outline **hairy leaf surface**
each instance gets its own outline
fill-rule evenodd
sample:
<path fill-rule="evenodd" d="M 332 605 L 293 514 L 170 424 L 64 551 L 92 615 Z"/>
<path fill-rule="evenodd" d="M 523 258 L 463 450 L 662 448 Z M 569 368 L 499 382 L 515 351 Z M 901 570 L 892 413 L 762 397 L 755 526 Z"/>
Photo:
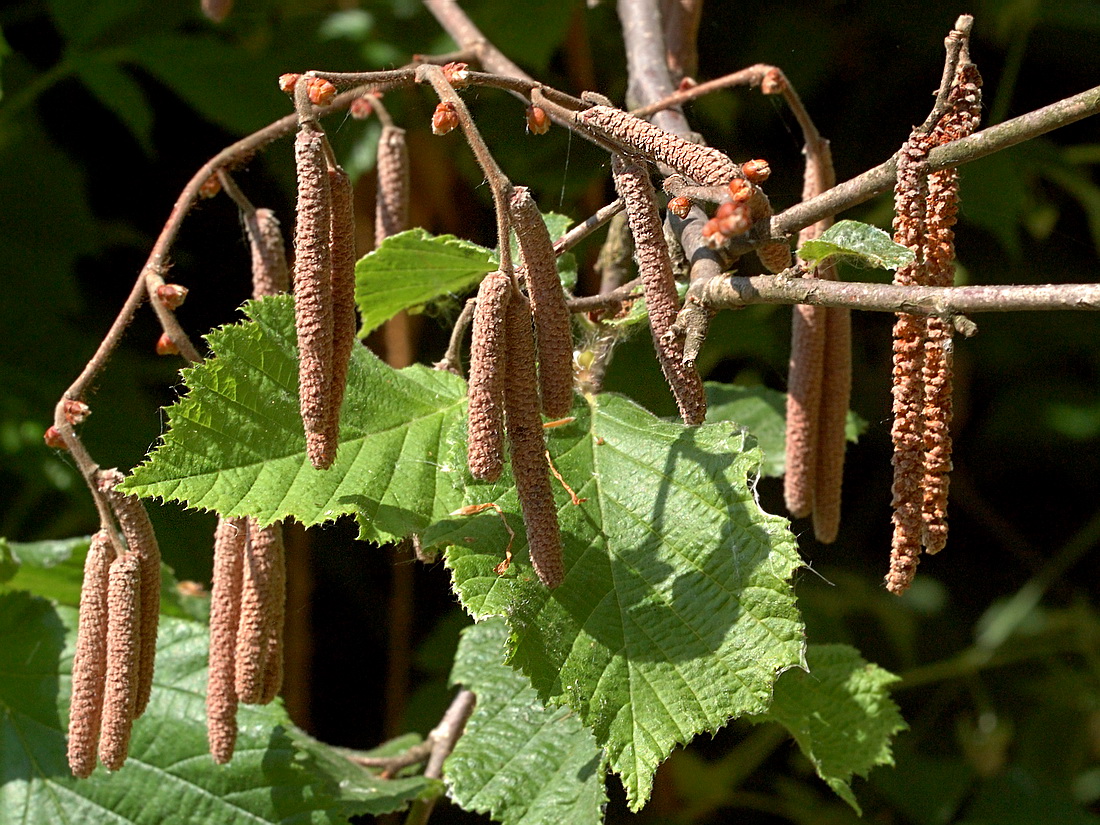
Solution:
<path fill-rule="evenodd" d="M 400 809 L 413 799 L 438 793 L 438 783 L 418 777 L 383 781 L 293 727 L 279 702 L 263 707 L 242 707 L 239 712 L 240 732 L 234 759 L 226 766 L 215 765 L 208 753 L 204 712 L 207 650 L 206 627 L 196 622 L 162 619 L 158 641 L 157 666 L 152 696 L 146 713 L 135 724 L 128 762 L 114 774 L 100 767 L 85 781 L 71 777 L 65 755 L 72 655 L 75 645 L 76 610 L 55 607 L 25 593 L 0 593 L 0 705 L 0 821 L 32 823 L 121 823 L 146 824 L 214 822 L 224 825 L 267 823 L 343 823 L 356 814 L 376 814 Z"/>
<path fill-rule="evenodd" d="M 492 619 L 464 630 L 451 676 L 452 683 L 460 684 L 476 692 L 478 705 L 443 770 L 453 800 L 465 809 L 487 813 L 505 825 L 557 825 L 563 823 L 596 825 L 603 821 L 602 808 L 605 802 L 603 755 L 592 734 L 568 709 L 544 707 L 526 678 L 504 664 L 508 631 L 504 620 Z"/>
<path fill-rule="evenodd" d="M 914 258 L 914 253 L 904 246 L 894 243 L 890 235 L 874 226 L 851 220 L 842 220 L 833 225 L 817 238 L 802 244 L 797 253 L 803 260 L 818 264 L 828 258 L 834 257 L 856 266 L 894 270 L 911 262 Z"/>

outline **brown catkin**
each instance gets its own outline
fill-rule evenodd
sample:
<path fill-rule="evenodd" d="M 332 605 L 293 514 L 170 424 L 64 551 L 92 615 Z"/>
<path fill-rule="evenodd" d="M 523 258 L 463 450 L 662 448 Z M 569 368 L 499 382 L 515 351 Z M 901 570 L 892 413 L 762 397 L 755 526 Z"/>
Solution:
<path fill-rule="evenodd" d="M 539 382 L 543 414 L 556 418 L 567 416 L 571 410 L 573 393 L 573 347 L 570 315 L 557 269 L 553 243 L 538 208 L 526 187 L 516 187 L 510 202 L 512 222 L 519 242 L 535 323 Z"/>
<path fill-rule="evenodd" d="M 72 683 L 68 740 L 68 759 L 72 774 L 84 779 L 93 772 L 96 764 L 107 663 L 108 604 L 109 571 L 116 554 L 108 533 L 101 529 L 92 537 L 84 568 L 84 577 L 81 591 L 77 642 L 72 667 Z"/>
<path fill-rule="evenodd" d="M 635 257 L 643 285 L 653 341 L 663 373 L 673 392 L 682 418 L 687 425 L 700 425 L 706 416 L 706 401 L 702 382 L 694 368 L 683 363 L 683 338 L 674 333 L 673 326 L 680 308 L 668 247 L 664 235 L 653 186 L 643 165 L 616 155 L 613 161 L 613 173 L 616 190 L 623 201 L 635 247 Z"/>
<path fill-rule="evenodd" d="M 823 378 L 819 410 L 818 447 L 816 466 L 813 513 L 814 536 L 819 542 L 828 544 L 836 540 L 839 531 L 843 474 L 846 445 L 846 423 L 851 391 L 851 325 L 850 310 L 843 308 L 830 308 L 826 315 L 826 325 Z"/>
<path fill-rule="evenodd" d="M 110 485 L 107 494 L 130 552 L 140 559 L 142 583 L 140 612 L 141 630 L 141 646 L 134 717 L 139 717 L 144 713 L 150 698 L 154 673 L 160 606 L 161 556 L 155 533 L 143 503 L 137 497 L 124 494 L 115 489 L 123 477 L 116 469 L 100 472 L 100 483 Z"/>
<path fill-rule="evenodd" d="M 270 577 L 268 581 L 266 616 L 265 622 L 267 633 L 264 657 L 263 688 L 256 701 L 260 704 L 266 704 L 272 701 L 281 689 L 284 671 L 283 660 L 283 645 L 286 608 L 286 561 L 282 525 L 277 522 L 262 529 L 253 518 L 249 523 L 249 537 L 255 554 L 261 554 L 269 560 Z"/>
<path fill-rule="evenodd" d="M 284 293 L 289 290 L 289 276 L 284 241 L 278 220 L 273 210 L 262 208 L 244 216 L 245 227 L 251 251 L 253 295 L 256 299 L 269 295 Z"/>
<path fill-rule="evenodd" d="M 340 412 L 345 392 L 350 359 L 357 340 L 357 319 L 355 301 L 355 223 L 352 183 L 343 168 L 335 167 L 328 170 L 332 200 L 330 237 L 332 270 L 333 338 L 333 361 L 330 396 L 326 404 L 329 412 L 328 437 L 334 444 L 338 444 Z"/>
<path fill-rule="evenodd" d="M 506 425 L 510 446 L 512 470 L 522 511 L 532 566 L 541 581 L 550 589 L 559 586 L 564 578 L 561 538 L 556 506 L 550 481 L 542 422 L 539 412 L 537 377 L 535 367 L 535 351 L 530 307 L 521 296 L 513 296 L 508 305 L 505 337 L 507 344 L 505 396 Z"/>
<path fill-rule="evenodd" d="M 470 367 L 468 389 L 468 464 L 472 476 L 480 480 L 495 481 L 500 477 L 503 465 L 503 422 L 506 350 L 506 327 L 507 309 L 513 289 L 510 277 L 498 271 L 488 274 L 480 284 L 472 327 Z"/>
<path fill-rule="evenodd" d="M 100 760 L 110 771 L 118 770 L 126 760 L 135 714 L 140 662 L 141 632 L 142 561 L 135 552 L 128 552 L 114 560 L 110 566 L 107 598 L 108 606 L 107 658 L 102 713 L 102 723 L 99 751 Z"/>
<path fill-rule="evenodd" d="M 246 704 L 261 704 L 266 693 L 267 661 L 272 654 L 281 655 L 281 646 L 272 642 L 277 633 L 274 624 L 281 623 L 285 607 L 285 592 L 279 592 L 279 582 L 285 583 L 285 573 L 277 568 L 285 564 L 282 551 L 281 528 L 275 534 L 269 529 L 261 529 L 254 520 L 249 520 L 244 548 L 240 590 L 239 618 L 236 635 L 235 658 L 235 692 L 239 701 Z M 278 537 L 278 549 L 274 546 Z"/>
<path fill-rule="evenodd" d="M 696 144 L 616 108 L 597 105 L 577 113 L 576 118 L 579 123 L 597 133 L 622 143 L 636 151 L 640 155 L 666 165 L 703 186 L 724 186 L 733 178 L 743 176 L 740 166 L 719 150 Z"/>
<path fill-rule="evenodd" d="M 227 763 L 232 756 L 238 732 L 236 718 L 238 701 L 235 689 L 235 659 L 238 616 L 240 611 L 243 561 L 248 526 L 245 518 L 229 519 L 219 519 L 215 534 L 213 577 L 211 602 L 209 664 L 206 706 L 209 745 L 214 761 L 220 764 Z"/>
<path fill-rule="evenodd" d="M 379 140 L 377 152 L 377 191 L 375 233 L 375 246 L 381 245 L 382 241 L 407 229 L 410 180 L 408 152 L 404 129 L 392 126 L 384 126 Z"/>
<path fill-rule="evenodd" d="M 302 128 L 297 135 L 295 145 L 298 191 L 297 214 L 294 241 L 295 256 L 294 285 L 297 337 L 300 356 L 299 379 L 300 407 L 306 438 L 308 457 L 314 467 L 320 469 L 329 468 L 335 458 L 336 444 L 330 433 L 328 403 L 333 371 L 332 261 L 330 251 L 331 195 L 325 157 L 325 138 L 323 133 L 313 128 Z"/>
<path fill-rule="evenodd" d="M 786 410 L 786 425 L 784 495 L 786 507 L 795 518 L 802 518 L 813 512 L 818 452 L 817 446 L 823 369 L 825 353 L 827 315 L 825 307 L 799 305 L 794 308 L 792 318 L 792 335 Z"/>

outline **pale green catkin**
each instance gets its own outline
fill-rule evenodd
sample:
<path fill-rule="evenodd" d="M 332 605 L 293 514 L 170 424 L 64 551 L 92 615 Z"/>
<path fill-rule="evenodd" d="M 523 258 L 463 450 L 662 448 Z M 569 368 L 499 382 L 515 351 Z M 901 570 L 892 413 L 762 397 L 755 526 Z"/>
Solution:
<path fill-rule="evenodd" d="M 83 779 L 92 773 L 96 765 L 107 665 L 108 601 L 109 571 L 116 554 L 108 534 L 102 530 L 93 535 L 85 562 L 80 602 L 78 635 L 72 668 L 72 686 L 68 740 L 68 759 L 72 774 Z"/>
<path fill-rule="evenodd" d="M 548 416 L 556 418 L 567 416 L 571 410 L 573 393 L 573 347 L 570 315 L 557 269 L 553 243 L 539 210 L 526 187 L 516 187 L 510 202 L 512 222 L 518 239 L 535 321 L 538 369 L 542 411 Z"/>

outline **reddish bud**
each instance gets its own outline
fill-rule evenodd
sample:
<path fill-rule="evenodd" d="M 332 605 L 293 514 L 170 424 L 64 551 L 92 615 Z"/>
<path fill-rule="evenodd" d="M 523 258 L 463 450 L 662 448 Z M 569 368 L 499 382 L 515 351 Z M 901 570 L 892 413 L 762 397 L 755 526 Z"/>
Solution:
<path fill-rule="evenodd" d="M 731 199 L 735 203 L 744 203 L 751 199 L 753 192 L 753 185 L 748 181 L 741 178 L 734 178 L 729 182 L 728 189 Z"/>
<path fill-rule="evenodd" d="M 727 215 L 719 219 L 719 228 L 722 234 L 729 236 L 739 235 L 751 229 L 752 221 L 750 210 L 744 206 L 738 205 Z"/>
<path fill-rule="evenodd" d="M 297 82 L 301 75 L 298 73 L 285 73 L 279 77 L 278 82 L 280 90 L 289 94 L 293 92 Z"/>
<path fill-rule="evenodd" d="M 463 88 L 469 84 L 469 77 L 468 64 L 463 62 L 451 62 L 446 64 L 442 68 L 442 72 L 445 79 L 456 89 Z"/>
<path fill-rule="evenodd" d="M 446 134 L 451 131 L 459 125 L 459 119 L 453 103 L 448 101 L 443 101 L 438 104 L 432 116 L 432 133 L 438 136 Z"/>
<path fill-rule="evenodd" d="M 770 176 L 771 172 L 769 163 L 765 160 L 761 159 L 756 159 L 745 162 L 742 166 L 742 171 L 747 181 L 754 184 L 761 184 L 767 180 Z"/>
<path fill-rule="evenodd" d="M 60 432 L 55 426 L 51 425 L 45 432 L 43 437 L 46 446 L 56 449 L 68 449 L 62 437 Z"/>
<path fill-rule="evenodd" d="M 779 69 L 773 67 L 767 71 L 761 83 L 761 93 L 769 95 L 782 93 L 786 87 L 785 77 Z"/>
<path fill-rule="evenodd" d="M 157 354 L 163 356 L 180 354 L 180 350 L 176 344 L 167 333 L 162 333 L 156 344 L 156 350 Z"/>
<path fill-rule="evenodd" d="M 551 123 L 550 117 L 542 107 L 532 106 L 528 106 L 526 112 L 527 128 L 530 133 L 538 135 L 545 134 L 549 130 Z"/>
<path fill-rule="evenodd" d="M 692 202 L 688 197 L 679 196 L 671 199 L 668 203 L 668 210 L 678 217 L 683 219 L 687 217 L 692 206 Z"/>
<path fill-rule="evenodd" d="M 312 104 L 319 106 L 324 106 L 329 104 L 336 95 L 336 88 L 330 81 L 317 77 L 313 77 L 308 80 L 307 85 L 308 97 Z"/>
<path fill-rule="evenodd" d="M 198 193 L 201 198 L 208 199 L 215 197 L 221 190 L 221 183 L 216 174 L 209 176 L 200 187 Z"/>
<path fill-rule="evenodd" d="M 76 425 L 82 423 L 90 414 L 90 408 L 82 402 L 77 400 L 67 399 L 64 404 L 64 411 L 67 422 L 71 425 Z"/>
<path fill-rule="evenodd" d="M 349 113 L 353 119 L 363 120 L 369 117 L 373 112 L 373 103 L 370 97 L 365 96 L 354 99 L 349 106 Z"/>
<path fill-rule="evenodd" d="M 162 284 L 156 288 L 156 296 L 167 309 L 174 310 L 180 307 L 184 302 L 188 293 L 188 289 L 182 285 L 176 284 Z"/>
<path fill-rule="evenodd" d="M 678 84 L 678 91 L 685 91 L 698 85 L 698 82 L 694 78 L 688 77 L 683 77 Z"/>

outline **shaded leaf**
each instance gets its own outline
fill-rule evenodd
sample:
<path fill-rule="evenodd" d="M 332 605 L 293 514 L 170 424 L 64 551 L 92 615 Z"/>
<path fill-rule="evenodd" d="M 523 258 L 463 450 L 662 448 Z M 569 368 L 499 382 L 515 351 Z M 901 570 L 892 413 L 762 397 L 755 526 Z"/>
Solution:
<path fill-rule="evenodd" d="M 690 428 L 660 420 L 622 397 L 602 396 L 574 409 L 575 423 L 549 430 L 549 448 L 556 468 L 584 501 L 575 507 L 559 484 L 555 486 L 564 546 L 566 580 L 552 592 L 540 584 L 530 568 L 514 487 L 509 477 L 493 485 L 471 485 L 465 504 L 495 502 L 504 509 L 516 534 L 515 560 L 507 574 L 499 577 L 492 568 L 500 561 L 508 538 L 496 512 L 442 522 L 422 534 L 425 545 L 450 545 L 446 559 L 462 602 L 476 618 L 505 615 L 513 632 L 510 663 L 528 675 L 543 702 L 571 706 L 607 750 L 610 767 L 622 776 L 632 808 L 641 808 L 650 794 L 653 771 L 674 747 L 701 732 L 718 730 L 732 717 L 765 711 L 777 671 L 802 663 L 802 628 L 788 579 L 799 560 L 786 520 L 760 511 L 748 482 L 759 466 L 760 453 L 727 423 Z"/>
<path fill-rule="evenodd" d="M 465 809 L 487 813 L 506 825 L 570 824 L 602 823 L 602 807 L 605 803 L 603 756 L 592 735 L 575 716 L 560 708 L 544 708 L 527 679 L 504 664 L 507 627 L 503 620 L 492 619 L 464 630 L 451 676 L 452 683 L 460 684 L 476 692 L 477 706 L 443 770 L 452 799 Z"/>
<path fill-rule="evenodd" d="M 707 398 L 707 421 L 711 423 L 722 421 L 734 422 L 744 428 L 755 437 L 764 456 L 760 471 L 763 476 L 780 477 L 785 473 L 785 430 L 786 394 L 763 386 L 745 386 L 706 382 L 705 386 Z M 867 428 L 867 422 L 850 410 L 846 420 L 846 439 L 854 443 Z"/>
<path fill-rule="evenodd" d="M 889 234 L 874 226 L 850 220 L 842 220 L 833 225 L 817 238 L 803 244 L 798 250 L 798 256 L 810 263 L 819 264 L 827 258 L 837 258 L 846 263 L 867 268 L 896 269 L 912 261 L 915 257 L 913 252 L 904 246 L 894 243 Z"/>
<path fill-rule="evenodd" d="M 356 267 L 356 299 L 362 319 L 359 336 L 365 336 L 402 310 L 420 307 L 441 297 L 462 293 L 478 283 L 485 274 L 497 268 L 494 252 L 476 244 L 447 235 L 435 237 L 418 227 L 385 239 L 378 249 L 361 258 Z"/>
<path fill-rule="evenodd" d="M 776 682 L 773 705 L 759 719 L 779 722 L 790 731 L 823 780 L 859 813 L 860 808 L 849 784 L 854 775 L 865 777 L 874 766 L 894 764 L 890 743 L 895 733 L 907 728 L 896 705 L 889 696 L 888 687 L 900 678 L 862 659 L 854 648 L 844 645 L 811 645 L 807 651 L 808 671 L 791 669 Z"/>
<path fill-rule="evenodd" d="M 398 810 L 413 799 L 438 793 L 438 782 L 417 778 L 384 781 L 349 763 L 331 749 L 292 727 L 279 702 L 263 707 L 242 707 L 239 714 L 240 732 L 235 758 L 226 766 L 216 766 L 207 752 L 204 708 L 207 652 L 206 627 L 194 622 L 164 619 L 159 632 L 156 676 L 150 706 L 135 724 L 129 759 L 123 768 L 112 774 L 99 767 L 88 780 L 71 777 L 66 758 L 69 675 L 75 639 L 76 610 L 52 607 L 49 603 L 23 593 L 0 594 L 0 671 L 9 677 L 0 681 L 0 774 L 0 821 L 150 823 L 194 822 L 241 823 L 342 823 L 353 815 Z"/>
<path fill-rule="evenodd" d="M 111 63 L 91 55 L 76 62 L 76 74 L 102 105 L 115 114 L 125 125 L 146 154 L 151 157 L 154 153 L 152 137 L 153 121 L 153 112 L 140 86 L 128 73 Z"/>

